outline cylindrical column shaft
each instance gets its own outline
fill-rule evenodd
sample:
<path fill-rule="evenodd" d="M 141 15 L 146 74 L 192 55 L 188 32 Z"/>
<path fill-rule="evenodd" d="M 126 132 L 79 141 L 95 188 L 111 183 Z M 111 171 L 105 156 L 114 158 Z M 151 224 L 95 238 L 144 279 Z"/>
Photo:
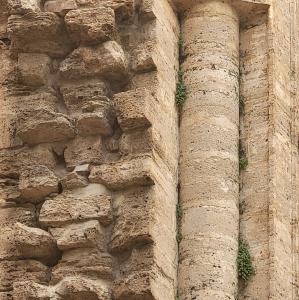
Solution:
<path fill-rule="evenodd" d="M 235 299 L 237 288 L 237 259 L 239 216 L 238 203 L 238 180 L 239 100 L 238 83 L 239 73 L 239 24 L 237 14 L 228 1 L 212 0 L 198 3 L 185 12 L 182 27 L 184 46 L 184 61 L 182 66 L 184 73 L 184 79 L 187 89 L 187 98 L 182 111 L 180 133 L 180 181 L 181 185 L 180 200 L 183 215 L 181 225 L 182 240 L 180 246 L 179 277 L 178 276 L 180 300 L 188 300 Z"/>

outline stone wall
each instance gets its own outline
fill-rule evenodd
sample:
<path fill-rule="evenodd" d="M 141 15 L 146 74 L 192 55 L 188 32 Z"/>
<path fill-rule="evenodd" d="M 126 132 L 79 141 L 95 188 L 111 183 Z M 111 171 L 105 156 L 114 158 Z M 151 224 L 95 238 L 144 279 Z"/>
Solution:
<path fill-rule="evenodd" d="M 178 146 L 177 115 L 174 97 L 176 84 L 178 23 L 175 14 L 167 1 L 87 1 L 22 1 L 1 1 L 1 31 L 1 113 L 0 120 L 2 128 L 0 158 L 1 205 L 0 214 L 1 231 L 0 244 L 0 299 L 9 299 L 174 299 L 176 292 L 177 247 L 176 240 L 176 221 Z"/>

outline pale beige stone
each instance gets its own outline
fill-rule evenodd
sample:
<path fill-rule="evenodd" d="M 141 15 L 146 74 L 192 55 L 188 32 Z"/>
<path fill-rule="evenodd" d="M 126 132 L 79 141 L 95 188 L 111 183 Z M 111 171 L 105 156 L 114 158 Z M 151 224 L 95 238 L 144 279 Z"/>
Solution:
<path fill-rule="evenodd" d="M 67 13 L 65 17 L 65 21 L 67 29 L 73 42 L 77 44 L 97 44 L 109 40 L 113 39 L 116 33 L 115 17 L 113 9 L 102 7 L 98 8 L 84 9 L 73 10 Z"/>
<path fill-rule="evenodd" d="M 77 7 L 75 0 L 49 0 L 45 2 L 44 6 L 44 10 L 47 12 L 63 13 L 67 13 L 69 10 L 76 9 Z"/>
<path fill-rule="evenodd" d="M 66 191 L 52 199 L 46 200 L 41 209 L 39 217 L 39 221 L 43 226 L 56 227 L 80 221 L 95 220 L 99 220 L 103 225 L 107 225 L 112 221 L 111 202 L 111 198 L 100 191 L 96 190 L 92 192 L 84 188 L 74 190 L 72 191 Z"/>
<path fill-rule="evenodd" d="M 69 173 L 61 179 L 62 188 L 65 190 L 69 189 L 69 190 L 78 188 L 85 187 L 88 185 L 88 181 L 86 178 L 86 177 L 79 175 L 76 171 Z"/>
<path fill-rule="evenodd" d="M 41 165 L 33 165 L 22 169 L 21 175 L 19 181 L 19 189 L 22 197 L 29 202 L 36 203 L 40 201 L 45 197 L 52 193 L 58 193 L 58 179 L 53 172 L 46 167 Z"/>

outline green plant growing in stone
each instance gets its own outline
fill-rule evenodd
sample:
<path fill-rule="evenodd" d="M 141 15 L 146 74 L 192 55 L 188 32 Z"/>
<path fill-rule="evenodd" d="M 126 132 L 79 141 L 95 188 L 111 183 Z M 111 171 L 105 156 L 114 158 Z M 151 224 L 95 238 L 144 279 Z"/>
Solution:
<path fill-rule="evenodd" d="M 179 203 L 177 203 L 176 208 L 176 212 L 177 228 L 177 233 L 176 238 L 178 243 L 180 243 L 182 239 L 182 235 L 180 229 L 181 221 L 183 213 L 182 209 Z"/>
<path fill-rule="evenodd" d="M 248 160 L 246 156 L 244 155 L 246 154 L 242 154 L 241 156 L 240 154 L 239 162 L 239 166 L 240 170 L 245 170 L 248 165 Z"/>
<path fill-rule="evenodd" d="M 240 240 L 239 243 L 238 255 L 237 259 L 238 271 L 239 278 L 240 278 L 246 282 L 247 281 L 248 281 L 251 276 L 254 275 L 254 269 L 252 263 L 250 254 L 248 248 L 248 244 L 242 240 Z"/>
<path fill-rule="evenodd" d="M 183 80 L 183 71 L 180 69 L 179 68 L 178 75 L 178 79 L 176 87 L 176 93 L 175 97 L 176 103 L 178 106 L 182 106 L 186 99 L 186 87 Z"/>

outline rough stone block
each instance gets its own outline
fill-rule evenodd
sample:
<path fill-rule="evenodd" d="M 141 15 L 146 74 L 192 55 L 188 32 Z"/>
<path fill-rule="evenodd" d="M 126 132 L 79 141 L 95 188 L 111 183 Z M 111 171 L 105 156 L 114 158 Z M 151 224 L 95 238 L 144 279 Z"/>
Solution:
<path fill-rule="evenodd" d="M 94 163 L 101 163 L 103 159 L 102 150 L 102 141 L 101 137 L 95 136 L 86 137 L 76 136 L 76 138 L 69 142 L 64 152 L 64 156 L 67 168 L 71 170 L 75 167 L 79 165 Z"/>
<path fill-rule="evenodd" d="M 112 127 L 114 119 L 112 116 L 110 107 L 100 107 L 96 111 L 89 113 L 85 113 L 80 116 L 77 120 L 77 126 L 78 132 L 81 136 L 100 135 L 107 136 L 112 135 L 113 131 L 113 127 Z"/>
<path fill-rule="evenodd" d="M 108 89 L 106 84 L 98 79 L 94 80 L 90 79 L 89 81 L 76 83 L 63 84 L 60 89 L 66 106 L 70 114 L 78 115 L 82 113 L 82 109 L 88 102 L 97 103 L 102 104 L 100 103 L 106 102 L 106 98 L 102 96 L 107 96 L 108 92 Z"/>
<path fill-rule="evenodd" d="M 28 226 L 35 226 L 36 224 L 35 206 L 31 204 L 25 204 L 21 206 L 17 206 L 13 203 L 9 203 L 9 204 L 4 202 L 4 204 L 0 206 L 0 227 L 13 226 L 18 222 L 19 222 Z"/>
<path fill-rule="evenodd" d="M 51 228 L 50 232 L 55 239 L 57 240 L 57 244 L 60 250 L 67 250 L 79 248 L 97 248 L 102 251 L 106 251 L 106 239 L 105 232 L 97 220 L 92 220 L 86 222 L 75 224 L 71 224 L 67 226 L 60 228 Z"/>
<path fill-rule="evenodd" d="M 22 167 L 32 164 L 42 164 L 46 166 L 50 169 L 54 169 L 56 165 L 56 161 L 53 153 L 50 148 L 40 145 L 32 148 L 24 147 L 16 150 L 6 149 L 0 150 L 0 177 L 5 178 L 3 177 L 14 178 L 18 178 Z"/>
<path fill-rule="evenodd" d="M 41 165 L 34 165 L 26 167 L 22 170 L 20 178 L 19 187 L 21 194 L 24 199 L 28 200 L 28 202 L 36 203 L 40 201 L 45 197 L 52 193 L 58 193 L 58 179 L 53 172 L 46 167 Z"/>
<path fill-rule="evenodd" d="M 55 297 L 55 293 L 54 289 L 48 287 L 48 286 L 44 285 L 31 281 L 22 281 L 26 278 L 19 282 L 14 282 L 13 287 L 13 299 L 24 300 L 47 300 L 52 299 Z"/>
<path fill-rule="evenodd" d="M 50 265 L 55 264 L 58 260 L 59 253 L 57 247 L 56 242 L 51 235 L 47 232 L 41 229 L 37 228 L 29 227 L 20 223 L 16 223 L 13 227 L 2 227 L 0 230 L 0 260 L 33 259 L 39 260 L 45 264 Z"/>
<path fill-rule="evenodd" d="M 114 95 L 114 102 L 116 107 L 117 117 L 120 126 L 123 131 L 127 131 L 134 130 L 140 128 L 145 128 L 151 126 L 152 122 L 154 118 L 154 99 L 151 95 L 148 90 L 144 89 L 136 89 Z"/>
<path fill-rule="evenodd" d="M 69 173 L 61 179 L 61 182 L 63 190 L 70 190 L 87 186 L 88 185 L 88 181 L 86 178 L 86 177 L 80 175 L 76 172 L 72 172 L 70 173 Z"/>
<path fill-rule="evenodd" d="M 25 144 L 32 145 L 49 142 L 48 143 L 66 140 L 73 138 L 75 135 L 75 130 L 71 122 L 68 117 L 62 114 L 43 110 L 33 111 L 24 113 L 19 121 L 17 130 L 17 134 Z"/>
<path fill-rule="evenodd" d="M 96 191 L 92 194 L 88 194 L 84 193 L 84 188 L 80 189 L 81 190 L 66 191 L 52 199 L 46 200 L 41 209 L 39 218 L 40 224 L 51 227 L 59 227 L 74 222 L 85 221 L 94 219 L 95 220 L 99 220 L 101 224 L 108 225 L 112 221 L 111 202 L 111 198 L 99 191 Z"/>
<path fill-rule="evenodd" d="M 47 1 L 44 6 L 44 10 L 47 12 L 51 12 L 64 14 L 68 12 L 70 10 L 75 9 L 78 7 L 75 0 L 49 0 L 51 1 Z"/>
<path fill-rule="evenodd" d="M 156 52 L 155 44 L 152 42 L 147 42 L 139 45 L 134 50 L 132 54 L 132 69 L 136 72 L 149 72 L 154 70 L 157 68 L 156 63 Z"/>
<path fill-rule="evenodd" d="M 21 194 L 18 187 L 18 181 L 14 179 L 7 178 L 5 179 L 0 179 L 0 200 L 9 201 L 13 201 L 18 202 L 20 199 Z"/>
<path fill-rule="evenodd" d="M 33 12 L 40 12 L 41 10 L 41 5 L 40 0 L 7 0 L 9 13 L 12 14 L 23 14 Z"/>
<path fill-rule="evenodd" d="M 143 156 L 145 157 L 136 157 L 131 159 L 109 164 L 104 164 L 97 166 L 91 166 L 90 174 L 89 178 L 90 182 L 98 183 L 102 183 L 110 189 L 114 190 L 118 190 L 126 188 L 132 186 L 146 186 L 155 184 L 155 173 L 156 165 L 150 157 Z"/>
<path fill-rule="evenodd" d="M 73 42 L 80 45 L 83 44 L 95 44 L 103 42 L 110 40 L 114 38 L 116 32 L 115 23 L 115 17 L 113 9 L 102 7 L 97 8 L 74 10 L 70 11 L 65 17 L 65 21 L 68 31 Z"/>
<path fill-rule="evenodd" d="M 60 73 L 63 78 L 68 79 L 72 79 L 88 77 L 101 76 L 108 80 L 127 80 L 127 64 L 124 52 L 120 45 L 113 41 L 108 41 L 96 47 L 80 47 L 73 51 L 60 65 Z"/>
<path fill-rule="evenodd" d="M 13 298 L 12 291 L 9 291 L 5 292 L 0 292 L 0 300 L 13 300 Z"/>
<path fill-rule="evenodd" d="M 33 260 L 20 260 L 18 261 L 0 261 L 0 291 L 12 290 L 13 286 L 12 287 L 13 283 L 19 281 L 23 281 L 25 277 L 27 280 L 31 280 L 38 283 L 46 283 L 48 280 L 48 267 L 37 261 Z"/>
<path fill-rule="evenodd" d="M 53 269 L 52 273 L 51 284 L 55 284 L 64 278 L 70 276 L 80 276 L 102 279 L 112 279 L 112 257 L 108 253 L 104 253 L 92 248 L 81 248 L 83 249 L 70 250 L 63 253 L 62 258 L 59 262 Z"/>
<path fill-rule="evenodd" d="M 44 54 L 24 53 L 20 53 L 18 56 L 18 69 L 20 73 L 21 79 L 24 84 L 31 86 L 39 86 L 48 84 L 49 80 L 49 76 L 51 71 L 51 60 L 48 56 Z"/>
<path fill-rule="evenodd" d="M 11 50 L 19 52 L 24 52 L 43 53 L 48 55 L 51 57 L 64 57 L 71 51 L 71 44 L 69 41 L 61 19 L 54 13 L 46 12 L 41 12 L 39 13 L 33 13 L 22 15 L 13 15 L 9 17 L 8 22 L 7 30 L 9 37 L 11 40 Z"/>
<path fill-rule="evenodd" d="M 139 188 L 123 192 L 116 197 L 114 201 L 116 206 L 116 218 L 112 232 L 111 239 L 109 246 L 112 252 L 118 251 L 117 252 L 130 249 L 136 244 L 145 244 L 153 242 L 153 239 L 151 229 L 151 220 L 153 220 L 153 197 L 150 188 Z"/>
<path fill-rule="evenodd" d="M 75 300 L 75 299 L 105 300 L 111 300 L 111 294 L 110 290 L 105 281 L 98 279 L 99 280 L 94 280 L 81 277 L 67 277 L 62 280 L 60 284 L 56 287 L 57 294 L 61 295 L 63 299 L 71 299 Z"/>

